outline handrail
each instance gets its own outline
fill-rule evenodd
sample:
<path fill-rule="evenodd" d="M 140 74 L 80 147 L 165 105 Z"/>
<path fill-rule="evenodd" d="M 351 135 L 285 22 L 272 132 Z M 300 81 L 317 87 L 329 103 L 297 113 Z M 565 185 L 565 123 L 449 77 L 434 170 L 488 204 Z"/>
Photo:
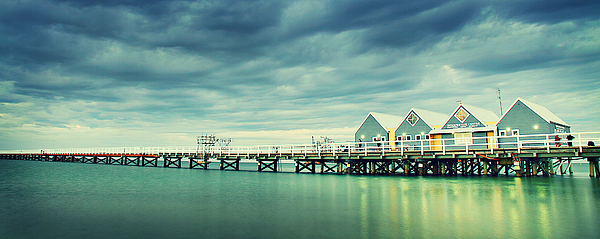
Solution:
<path fill-rule="evenodd" d="M 429 153 L 440 153 L 444 155 L 449 151 L 456 153 L 464 152 L 466 154 L 474 150 L 488 150 L 492 153 L 499 149 L 515 149 L 520 153 L 522 149 L 537 147 L 542 148 L 549 152 L 552 148 L 569 147 L 575 147 L 581 151 L 589 140 L 600 146 L 600 132 L 583 132 L 581 133 L 570 133 L 548 134 L 500 136 L 473 137 L 456 139 L 452 138 L 393 141 L 359 142 L 304 144 L 272 145 L 246 146 L 219 146 L 204 148 L 197 146 L 145 147 L 114 147 L 57 149 L 0 151 L 0 153 L 29 153 L 34 154 L 38 153 L 57 154 L 150 154 L 154 155 L 167 154 L 182 154 L 191 155 L 208 153 L 212 155 L 229 156 L 233 154 L 237 156 L 244 155 L 248 157 L 255 155 L 281 156 L 286 155 L 296 156 L 314 154 L 321 156 L 325 153 L 335 156 L 344 154 L 351 155 L 355 153 L 367 156 L 369 152 L 379 152 L 384 155 L 394 152 L 398 152 L 403 156 L 407 153 L 423 155 Z M 565 140 L 567 135 L 572 135 L 576 139 L 569 141 Z M 560 141 L 553 140 L 556 135 L 560 137 Z M 570 142 L 573 146 L 566 146 Z"/>

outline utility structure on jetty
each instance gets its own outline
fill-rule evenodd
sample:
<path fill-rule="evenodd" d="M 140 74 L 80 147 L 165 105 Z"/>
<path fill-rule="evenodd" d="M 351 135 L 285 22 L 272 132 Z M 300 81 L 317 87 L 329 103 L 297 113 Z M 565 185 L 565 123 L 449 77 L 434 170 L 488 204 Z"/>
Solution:
<path fill-rule="evenodd" d="M 237 146 L 203 147 L 203 151 L 196 147 L 141 147 L 44 150 L 37 152 L 0 153 L 0 159 L 72 162 L 99 164 L 181 168 L 186 160 L 189 168 L 208 169 L 211 162 L 219 162 L 219 169 L 239 171 L 240 161 L 256 161 L 259 172 L 278 172 L 278 164 L 285 160 L 295 162 L 295 173 L 375 174 L 418 175 L 484 175 L 545 176 L 571 174 L 571 161 L 584 159 L 589 162 L 590 177 L 600 177 L 600 169 L 598 163 L 600 156 L 600 147 L 594 145 L 600 144 L 600 133 L 595 133 L 582 133 L 558 134 L 562 139 L 571 134 L 574 138 L 565 145 L 555 141 L 556 134 L 473 137 L 467 141 L 474 143 L 457 145 L 454 139 L 425 139 L 406 141 L 388 141 L 337 143 L 320 143 L 304 145 L 278 145 L 241 147 Z"/>

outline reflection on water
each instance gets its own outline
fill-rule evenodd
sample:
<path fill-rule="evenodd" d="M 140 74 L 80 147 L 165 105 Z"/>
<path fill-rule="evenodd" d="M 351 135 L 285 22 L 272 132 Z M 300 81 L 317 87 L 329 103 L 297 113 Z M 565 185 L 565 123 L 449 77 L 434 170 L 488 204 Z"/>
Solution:
<path fill-rule="evenodd" d="M 534 238 L 595 237 L 599 235 L 600 189 L 599 179 L 588 179 L 584 169 L 581 175 L 547 178 L 485 177 L 417 177 L 330 175 L 282 173 L 235 172 L 228 171 L 150 168 L 41 162 L 0 161 L 0 238 L 336 238 Z"/>

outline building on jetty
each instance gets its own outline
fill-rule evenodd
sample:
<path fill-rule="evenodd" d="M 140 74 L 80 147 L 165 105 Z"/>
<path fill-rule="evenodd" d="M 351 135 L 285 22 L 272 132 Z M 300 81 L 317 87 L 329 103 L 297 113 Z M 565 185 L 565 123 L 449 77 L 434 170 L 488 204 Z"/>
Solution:
<path fill-rule="evenodd" d="M 570 133 L 570 125 L 569 125 L 545 107 L 523 99 L 518 98 L 503 115 L 496 124 L 496 128 L 498 129 L 498 136 L 532 135 L 550 134 L 557 133 Z M 513 138 L 506 138 L 500 137 L 498 140 L 498 148 L 505 148 L 514 147 L 515 139 Z M 539 136 L 541 137 L 530 138 L 530 140 L 547 140 L 546 136 Z M 537 145 L 534 141 L 531 145 Z M 550 137 L 552 138 L 559 137 L 560 136 Z M 537 143 L 538 147 L 541 144 Z"/>
<path fill-rule="evenodd" d="M 494 136 L 496 132 L 496 128 L 495 125 L 498 119 L 496 114 L 489 110 L 473 106 L 467 105 L 461 103 L 454 111 L 451 115 L 440 128 L 431 131 L 432 139 L 455 139 L 450 141 L 440 141 L 442 140 L 432 141 L 435 143 L 447 142 L 458 146 L 454 147 L 450 147 L 449 149 L 456 149 L 460 148 L 464 145 L 471 144 L 473 149 L 477 148 L 480 149 L 490 147 L 489 136 Z M 434 148 L 439 149 L 439 147 Z"/>
<path fill-rule="evenodd" d="M 410 147 L 412 148 L 421 146 L 420 145 L 419 141 L 423 139 L 428 140 L 430 139 L 430 132 L 436 128 L 440 128 L 444 121 L 448 116 L 444 114 L 426 110 L 411 108 L 402 121 L 399 126 L 395 129 L 396 141 L 405 141 L 406 148 Z M 429 146 L 430 141 L 426 141 L 423 145 Z"/>
<path fill-rule="evenodd" d="M 387 144 L 394 144 L 395 135 L 395 131 L 402 118 L 398 116 L 374 112 L 370 112 L 360 125 L 356 131 L 354 137 L 356 142 L 374 142 L 374 144 L 381 144 L 380 141 L 386 141 L 390 140 Z"/>
<path fill-rule="evenodd" d="M 478 107 L 460 103 L 450 116 L 440 113 L 419 109 L 411 108 L 403 119 L 397 116 L 380 113 L 370 112 L 360 125 L 355 133 L 355 141 L 364 143 L 384 141 L 389 140 L 388 145 L 397 145 L 401 140 L 408 150 L 424 146 L 433 150 L 441 150 L 442 143 L 448 143 L 446 149 L 458 149 L 468 145 L 473 149 L 478 149 L 498 147 L 502 148 L 513 147 L 514 138 L 501 138 L 505 136 L 520 135 L 535 135 L 561 133 L 570 133 L 570 126 L 565 122 L 545 107 L 518 97 L 508 110 L 500 118 L 492 111 Z M 530 140 L 542 139 L 530 137 Z M 398 126 L 394 129 L 390 129 L 394 125 Z M 491 136 L 501 136 L 499 139 Z"/>
<path fill-rule="evenodd" d="M 570 125 L 568 124 L 545 107 L 529 101 L 519 98 L 517 98 L 507 111 L 503 115 L 497 123 L 496 126 L 498 128 L 499 136 L 514 135 L 525 134 L 523 135 L 540 134 L 565 133 L 570 133 Z"/>
<path fill-rule="evenodd" d="M 589 161 L 590 177 L 600 177 L 598 161 L 600 153 L 600 136 L 600 132 L 571 133 L 568 125 L 543 107 L 518 98 L 513 105 L 500 119 L 492 112 L 472 106 L 460 104 L 449 117 L 442 114 L 421 110 L 411 109 L 404 118 L 380 113 L 370 112 L 355 133 L 355 142 L 296 145 L 238 146 L 213 146 L 208 150 L 199 151 L 197 147 L 147 147 L 96 149 L 67 149 L 12 153 L 0 153 L 0 159 L 70 162 L 155 167 L 183 167 L 185 161 L 189 162 L 189 168 L 208 169 L 211 162 L 218 162 L 220 170 L 239 170 L 240 160 L 257 162 L 259 172 L 269 171 L 277 173 L 279 164 L 283 159 L 295 162 L 295 173 L 379 174 L 400 175 L 434 175 L 438 176 L 457 175 L 487 175 L 546 176 L 571 173 L 571 160 L 583 160 Z M 572 133 L 573 139 L 562 145 L 555 141 L 555 136 L 565 138 Z"/>

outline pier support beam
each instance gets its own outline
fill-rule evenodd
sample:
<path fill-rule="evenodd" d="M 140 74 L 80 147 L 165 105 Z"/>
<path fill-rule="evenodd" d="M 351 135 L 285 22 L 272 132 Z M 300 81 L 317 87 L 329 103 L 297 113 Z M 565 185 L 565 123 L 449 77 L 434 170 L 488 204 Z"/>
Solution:
<path fill-rule="evenodd" d="M 572 160 L 568 158 L 564 159 L 559 157 L 559 158 L 555 159 L 558 160 L 553 163 L 553 174 L 557 175 L 558 174 L 563 175 L 567 174 L 567 171 L 569 174 L 573 174 L 572 167 Z"/>
<path fill-rule="evenodd" d="M 337 173 L 340 174 L 344 173 L 345 171 L 344 167 L 346 164 L 346 162 L 345 161 L 341 161 L 341 160 L 337 162 Z M 347 169 L 347 166 L 346 167 Z"/>
<path fill-rule="evenodd" d="M 393 160 L 391 164 L 391 170 L 390 172 L 394 174 L 397 173 L 399 173 L 399 170 L 402 170 L 404 173 L 404 166 L 402 162 L 403 161 L 397 160 Z"/>
<path fill-rule="evenodd" d="M 183 156 L 181 155 L 170 156 L 164 155 L 163 158 L 164 162 L 163 166 L 166 168 L 173 166 L 179 168 L 181 168 L 181 163 Z"/>
<path fill-rule="evenodd" d="M 208 169 L 208 166 L 210 163 L 208 159 L 200 158 L 195 158 L 191 157 L 190 159 L 189 157 L 189 168 L 191 169 L 195 168 Z"/>
<path fill-rule="evenodd" d="M 155 167 L 157 167 L 158 163 L 158 156 L 151 156 L 145 155 L 141 157 L 141 166 L 143 167 L 147 165 Z"/>
<path fill-rule="evenodd" d="M 108 156 L 108 163 L 106 164 L 117 165 L 123 165 L 123 161 L 124 161 L 122 156 Z"/>
<path fill-rule="evenodd" d="M 594 177 L 600 178 L 600 170 L 598 160 L 599 162 L 598 158 L 588 158 L 588 160 L 590 172 L 589 176 L 593 178 Z"/>
<path fill-rule="evenodd" d="M 314 160 L 306 161 L 300 160 L 296 160 L 295 163 L 295 168 L 296 166 L 295 172 L 298 173 L 303 172 L 301 171 L 305 169 L 309 171 L 309 172 L 314 174 L 316 170 L 315 171 L 315 166 L 316 162 Z"/>
<path fill-rule="evenodd" d="M 239 165 L 240 159 L 236 159 L 230 160 L 232 159 L 226 159 L 222 158 L 221 160 L 220 158 L 220 170 L 224 170 L 228 168 L 232 168 L 235 171 L 239 171 Z M 229 162 L 230 161 L 232 162 Z"/>
<path fill-rule="evenodd" d="M 94 161 L 94 157 L 92 156 L 84 156 L 86 155 L 82 156 L 81 161 L 83 163 L 95 163 Z"/>
<path fill-rule="evenodd" d="M 347 167 L 348 174 L 368 174 L 371 162 L 370 161 L 356 160 L 349 161 L 348 169 Z"/>
<path fill-rule="evenodd" d="M 336 173 L 338 168 L 339 164 L 338 162 L 334 162 L 322 161 L 321 164 L 321 173 L 327 173 L 329 172 Z M 328 164 L 329 162 L 329 166 Z"/>
<path fill-rule="evenodd" d="M 140 164 L 140 156 L 124 156 L 122 157 L 123 163 L 123 165 L 128 165 L 139 166 Z"/>
<path fill-rule="evenodd" d="M 385 160 L 383 161 L 373 161 L 374 171 L 371 173 L 378 174 L 390 174 L 391 171 L 390 168 L 392 166 L 393 162 L 392 160 Z"/>
<path fill-rule="evenodd" d="M 258 172 L 263 172 L 261 171 L 269 170 L 273 172 L 277 172 L 277 167 L 278 159 L 270 160 L 265 160 L 257 159 L 258 163 Z"/>
<path fill-rule="evenodd" d="M 100 163 L 109 164 L 108 161 L 109 163 L 109 158 L 111 157 L 107 156 L 95 156 L 94 159 L 94 163 Z"/>

